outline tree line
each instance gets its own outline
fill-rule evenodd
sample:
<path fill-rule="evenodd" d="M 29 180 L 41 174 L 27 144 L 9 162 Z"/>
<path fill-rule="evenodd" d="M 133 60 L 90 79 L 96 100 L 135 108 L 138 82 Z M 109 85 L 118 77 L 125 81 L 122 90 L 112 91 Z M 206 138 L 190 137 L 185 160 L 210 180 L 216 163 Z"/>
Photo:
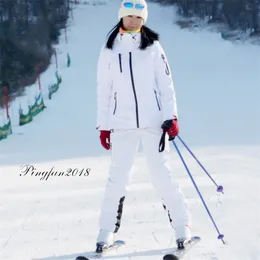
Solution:
<path fill-rule="evenodd" d="M 164 3 L 171 4 L 176 4 L 178 7 L 178 12 L 184 17 L 190 17 L 195 16 L 203 19 L 207 18 L 211 24 L 213 22 L 226 24 L 230 29 L 234 30 L 251 31 L 251 35 L 255 35 L 260 33 L 260 0 L 163 0 Z M 156 1 L 160 3 L 160 0 Z"/>
<path fill-rule="evenodd" d="M 45 71 L 50 63 L 51 56 L 53 55 L 53 44 L 57 44 L 61 29 L 65 28 L 69 13 L 70 5 L 69 0 L 0 0 L 0 97 L 3 93 L 3 87 L 8 86 L 9 92 L 14 93 L 23 87 L 34 83 L 37 79 L 37 74 Z"/>

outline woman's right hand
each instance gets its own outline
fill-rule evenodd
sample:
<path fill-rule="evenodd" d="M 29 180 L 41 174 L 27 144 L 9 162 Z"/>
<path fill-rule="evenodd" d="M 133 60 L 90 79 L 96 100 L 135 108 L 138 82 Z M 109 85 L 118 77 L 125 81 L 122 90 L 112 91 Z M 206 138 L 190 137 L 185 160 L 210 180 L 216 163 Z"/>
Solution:
<path fill-rule="evenodd" d="M 110 131 L 106 130 L 100 130 L 100 137 L 101 145 L 107 150 L 111 149 L 110 148 Z"/>

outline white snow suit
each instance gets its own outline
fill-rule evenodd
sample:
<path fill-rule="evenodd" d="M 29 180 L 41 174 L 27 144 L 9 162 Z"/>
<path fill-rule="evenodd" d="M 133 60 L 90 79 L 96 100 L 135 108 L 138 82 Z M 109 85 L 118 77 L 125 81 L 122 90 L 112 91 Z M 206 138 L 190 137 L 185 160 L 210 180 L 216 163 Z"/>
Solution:
<path fill-rule="evenodd" d="M 112 232 L 118 232 L 123 209 L 123 204 L 126 194 L 126 186 L 129 180 L 129 174 L 137 147 L 140 139 L 142 142 L 143 150 L 146 156 L 151 175 L 152 182 L 168 213 L 172 224 L 175 229 L 176 238 L 190 236 L 190 217 L 185 199 L 176 182 L 172 179 L 170 170 L 166 160 L 167 148 L 163 153 L 158 152 L 159 143 L 162 133 L 161 125 L 164 121 L 178 117 L 175 92 L 169 66 L 163 49 L 158 41 L 144 50 L 139 49 L 141 37 L 139 33 L 132 34 L 128 33 L 118 33 L 111 51 L 103 46 L 101 50 L 98 63 L 97 83 L 97 130 L 111 130 L 112 156 L 110 169 L 100 216 L 100 229 Z"/>
<path fill-rule="evenodd" d="M 166 58 L 165 54 L 159 42 L 157 41 L 145 50 L 138 49 L 140 42 L 140 34 L 133 35 L 129 33 L 119 34 L 114 43 L 113 51 L 102 48 L 98 64 L 97 87 L 98 85 L 97 102 L 98 106 L 97 123 L 100 130 L 121 129 L 130 129 L 150 127 L 159 128 L 163 121 L 177 117 L 177 109 L 175 93 L 169 67 Z"/>

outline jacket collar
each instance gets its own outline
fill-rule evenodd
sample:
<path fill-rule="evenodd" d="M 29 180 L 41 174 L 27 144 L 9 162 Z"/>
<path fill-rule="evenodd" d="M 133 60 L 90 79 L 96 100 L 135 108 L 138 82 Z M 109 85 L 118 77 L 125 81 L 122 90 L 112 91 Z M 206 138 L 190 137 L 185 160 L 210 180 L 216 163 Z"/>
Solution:
<path fill-rule="evenodd" d="M 117 35 L 116 40 L 117 46 L 120 50 L 121 51 L 131 51 L 136 49 L 139 47 L 141 40 L 141 33 L 138 31 L 126 31 L 120 30 Z"/>

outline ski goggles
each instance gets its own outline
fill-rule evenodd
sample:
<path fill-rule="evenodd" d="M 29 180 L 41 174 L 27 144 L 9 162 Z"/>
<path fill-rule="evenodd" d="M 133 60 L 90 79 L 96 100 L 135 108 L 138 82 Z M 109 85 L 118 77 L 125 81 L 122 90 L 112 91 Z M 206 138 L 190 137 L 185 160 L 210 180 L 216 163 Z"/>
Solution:
<path fill-rule="evenodd" d="M 136 4 L 134 5 L 133 3 L 129 2 L 125 2 L 124 5 L 124 7 L 129 8 L 137 8 L 135 9 L 141 10 L 145 8 L 146 7 L 142 4 Z"/>

